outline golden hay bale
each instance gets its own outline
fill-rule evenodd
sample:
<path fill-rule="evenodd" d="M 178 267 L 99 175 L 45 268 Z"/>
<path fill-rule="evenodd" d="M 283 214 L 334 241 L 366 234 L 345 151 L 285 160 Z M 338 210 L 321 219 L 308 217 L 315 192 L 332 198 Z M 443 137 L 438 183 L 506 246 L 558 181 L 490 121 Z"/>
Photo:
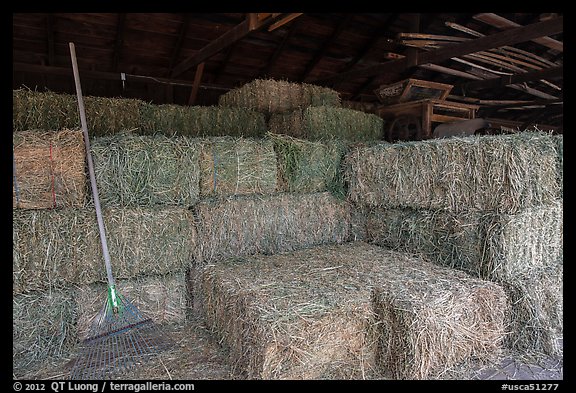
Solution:
<path fill-rule="evenodd" d="M 335 198 L 328 193 L 302 194 L 286 194 L 254 195 L 201 201 L 193 207 L 197 219 L 198 237 L 198 246 L 195 252 L 195 261 L 200 263 L 229 257 L 259 253 L 271 254 L 333 242 L 340 243 L 347 240 L 349 229 L 349 208 L 348 204 Z"/>
<path fill-rule="evenodd" d="M 201 138 L 200 157 L 199 161 L 200 169 L 200 193 L 201 197 L 210 196 L 221 196 L 251 194 L 257 193 L 262 194 L 275 192 L 277 185 L 277 161 L 272 142 L 264 139 L 223 137 Z"/>
<path fill-rule="evenodd" d="M 64 209 L 60 210 L 13 210 L 13 294 L 36 289 L 42 289 L 55 285 L 76 284 L 80 285 L 106 281 L 106 277 L 95 211 L 91 209 Z M 186 269 L 190 264 L 196 240 L 196 230 L 191 210 L 184 208 L 163 207 L 159 208 L 107 208 L 102 210 L 113 271 L 116 279 L 124 279 L 144 275 L 160 275 Z"/>
<path fill-rule="evenodd" d="M 506 298 L 502 289 L 495 284 L 472 278 L 462 272 L 434 265 L 412 256 L 359 242 L 337 245 L 331 245 L 277 255 L 232 258 L 193 270 L 195 309 L 204 316 L 209 327 L 230 351 L 231 361 L 236 372 L 248 378 L 265 379 L 377 378 L 386 375 L 399 378 L 424 378 L 437 375 L 454 364 L 476 357 L 485 360 L 495 360 L 500 351 L 504 333 Z"/>
<path fill-rule="evenodd" d="M 68 207 L 82 207 L 85 203 L 86 184 L 85 161 L 85 146 L 82 131 L 63 130 L 58 132 L 26 131 L 17 131 L 13 133 L 13 208 L 36 209 Z"/>

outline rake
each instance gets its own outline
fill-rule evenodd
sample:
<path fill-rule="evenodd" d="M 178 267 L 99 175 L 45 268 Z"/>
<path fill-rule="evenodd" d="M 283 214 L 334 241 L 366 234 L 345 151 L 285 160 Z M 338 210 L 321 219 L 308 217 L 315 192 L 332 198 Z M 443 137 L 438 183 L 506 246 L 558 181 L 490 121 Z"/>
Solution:
<path fill-rule="evenodd" d="M 162 335 L 158 327 L 150 318 L 146 318 L 130 300 L 119 293 L 112 272 L 111 262 L 106 239 L 105 230 L 99 198 L 90 147 L 89 137 L 74 44 L 69 43 L 77 95 L 79 111 L 86 149 L 86 154 L 103 255 L 105 262 L 108 282 L 107 295 L 104 305 L 93 321 L 86 339 L 81 344 L 79 355 L 71 371 L 70 379 L 74 380 L 81 379 L 102 380 L 127 371 L 140 364 L 152 358 L 160 352 L 172 346 L 172 342 L 169 337 Z"/>

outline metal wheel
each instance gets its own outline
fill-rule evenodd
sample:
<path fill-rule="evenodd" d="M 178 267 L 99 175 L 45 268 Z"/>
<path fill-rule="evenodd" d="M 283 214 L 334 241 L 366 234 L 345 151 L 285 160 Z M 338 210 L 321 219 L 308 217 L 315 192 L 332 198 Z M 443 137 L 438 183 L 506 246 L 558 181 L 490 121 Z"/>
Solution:
<path fill-rule="evenodd" d="M 396 141 L 417 140 L 421 135 L 421 126 L 420 119 L 415 116 L 399 116 L 392 121 L 388 129 L 388 140 L 394 142 L 392 141 Z"/>

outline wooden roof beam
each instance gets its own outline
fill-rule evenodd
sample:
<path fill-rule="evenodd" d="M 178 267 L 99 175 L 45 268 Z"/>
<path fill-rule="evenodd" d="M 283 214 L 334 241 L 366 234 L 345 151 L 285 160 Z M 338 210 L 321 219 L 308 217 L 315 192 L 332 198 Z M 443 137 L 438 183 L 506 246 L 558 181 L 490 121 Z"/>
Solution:
<path fill-rule="evenodd" d="M 229 46 L 240 40 L 252 32 L 258 30 L 274 21 L 280 14 L 257 14 L 253 13 L 247 15 L 246 19 L 223 34 L 192 55 L 175 66 L 171 74 L 173 78 L 178 76 L 213 56 Z"/>
<path fill-rule="evenodd" d="M 300 79 L 303 83 L 310 73 L 323 57 L 327 50 L 336 40 L 340 34 L 353 17 L 353 14 L 347 13 L 339 22 L 331 35 L 323 44 L 319 50 L 317 50 L 312 59 L 306 66 L 306 67 Z"/>
<path fill-rule="evenodd" d="M 474 15 L 473 18 L 484 23 L 501 30 L 507 30 L 517 28 L 522 26 L 516 23 L 496 14 L 492 13 L 479 13 L 481 14 Z M 547 47 L 558 51 L 563 53 L 563 43 L 552 38 L 547 36 L 541 36 L 530 40 Z"/>
<path fill-rule="evenodd" d="M 411 67 L 426 64 L 430 64 L 439 63 L 452 58 L 507 45 L 512 45 L 539 37 L 556 34 L 563 31 L 563 16 L 553 19 L 507 30 L 487 36 L 478 38 L 459 44 L 454 44 L 427 52 L 421 53 L 412 62 L 407 58 L 398 59 L 385 63 L 357 70 L 353 70 L 315 81 L 316 84 L 325 84 L 339 80 L 361 78 L 389 72 L 401 72 Z"/>
<path fill-rule="evenodd" d="M 503 87 L 525 82 L 533 81 L 543 79 L 557 77 L 563 75 L 563 67 L 561 64 L 560 66 L 548 68 L 536 71 L 521 73 L 513 75 L 505 75 L 501 77 L 482 80 L 481 81 L 467 82 L 456 86 L 465 90 L 469 90 L 493 88 Z"/>

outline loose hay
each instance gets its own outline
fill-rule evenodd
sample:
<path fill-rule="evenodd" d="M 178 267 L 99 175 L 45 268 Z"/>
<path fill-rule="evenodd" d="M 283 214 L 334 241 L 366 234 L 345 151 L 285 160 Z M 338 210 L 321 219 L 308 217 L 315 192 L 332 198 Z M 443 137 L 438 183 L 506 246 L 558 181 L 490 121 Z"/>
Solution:
<path fill-rule="evenodd" d="M 218 137 L 202 139 L 200 158 L 200 193 L 201 197 L 210 196 L 222 196 L 248 194 L 256 193 L 261 194 L 275 192 L 277 187 L 277 161 L 272 142 L 268 140 L 262 140 L 246 138 Z"/>
<path fill-rule="evenodd" d="M 287 194 L 281 194 L 260 196 L 256 195 L 202 201 L 194 207 L 198 232 L 198 246 L 195 253 L 196 262 L 201 263 L 229 257 L 260 253 L 271 254 L 328 243 L 340 243 L 346 241 L 349 233 L 350 212 L 348 204 L 335 198 L 328 193 L 302 194 Z"/>
<path fill-rule="evenodd" d="M 369 206 L 390 208 L 405 207 L 428 209 L 444 209 L 456 211 L 475 210 L 495 210 L 500 212 L 513 213 L 528 207 L 552 203 L 559 194 L 557 179 L 557 161 L 553 138 L 548 134 L 524 132 L 512 135 L 476 136 L 461 138 L 437 139 L 356 148 L 347 157 L 347 169 L 345 177 L 349 183 L 349 199 L 355 203 Z"/>
<path fill-rule="evenodd" d="M 286 135 L 268 134 L 274 143 L 274 147 L 278 160 L 278 167 L 279 189 L 286 192 L 292 192 L 305 193 L 330 191 L 335 194 L 345 195 L 343 182 L 341 176 L 340 164 L 346 149 L 345 144 L 337 141 L 319 142 L 313 142 L 294 138 Z"/>
<path fill-rule="evenodd" d="M 157 324 L 185 322 L 187 315 L 187 307 L 189 302 L 184 271 L 160 276 L 148 276 L 117 281 L 117 291 L 130 300 L 146 318 L 150 318 Z M 78 303 L 78 319 L 77 324 L 78 336 L 81 340 L 87 338 L 93 320 L 98 314 L 102 307 L 107 296 L 107 284 L 101 283 L 96 283 L 75 288 L 75 298 Z"/>
<path fill-rule="evenodd" d="M 403 378 L 427 378 L 458 362 L 474 357 L 493 361 L 498 355 L 503 337 L 506 300 L 503 290 L 497 285 L 472 278 L 462 272 L 433 265 L 408 255 L 357 242 L 341 245 L 331 245 L 285 254 L 230 259 L 199 269 L 196 273 L 195 298 L 209 326 L 229 350 L 234 370 L 249 378 L 265 379 L 378 378 L 382 371 L 389 376 Z"/>
<path fill-rule="evenodd" d="M 563 203 L 557 201 L 549 205 L 531 208 L 512 215 L 492 212 L 464 212 L 458 213 L 436 210 L 392 209 L 374 209 L 368 213 L 366 223 L 367 238 L 376 244 L 407 252 L 421 253 L 433 262 L 466 271 L 475 276 L 491 280 L 509 279 L 536 269 L 556 265 L 563 257 Z"/>
<path fill-rule="evenodd" d="M 300 84 L 285 81 L 269 79 L 257 79 L 246 84 L 241 87 L 230 91 L 224 94 L 219 97 L 219 105 L 225 107 L 232 107 L 252 109 L 265 113 L 276 113 L 289 111 L 310 106 L 331 106 L 336 107 L 340 106 L 340 100 L 338 92 L 328 88 L 304 83 Z"/>
<path fill-rule="evenodd" d="M 322 106 L 320 107 L 309 107 L 291 112 L 274 114 L 270 117 L 269 126 L 270 131 L 277 134 L 284 134 L 304 139 L 319 140 L 334 139 L 352 141 L 370 141 L 383 139 L 383 119 L 378 116 L 350 109 Z"/>
<path fill-rule="evenodd" d="M 510 299 L 512 306 L 512 312 L 509 319 L 511 333 L 507 338 L 507 345 L 511 348 L 521 352 L 530 354 L 563 355 L 563 348 L 559 341 L 563 336 L 563 265 L 558 265 L 542 269 L 535 269 L 531 272 L 512 277 L 502 283 Z"/>
<path fill-rule="evenodd" d="M 30 130 L 37 129 L 47 131 L 54 131 L 66 129 L 77 129 L 81 128 L 76 95 L 58 94 L 51 92 L 36 92 L 23 89 L 13 90 L 13 130 Z M 85 96 L 84 100 L 89 136 L 107 135 L 122 131 L 134 131 L 140 127 L 140 107 L 142 103 L 140 100 L 123 98 L 110 98 Z"/>
<path fill-rule="evenodd" d="M 80 285 L 106 281 L 106 278 L 95 212 L 91 209 L 45 210 L 13 210 L 13 294 L 31 290 L 48 288 L 60 284 L 76 284 Z M 160 275 L 184 270 L 189 266 L 196 241 L 196 231 L 191 210 L 181 208 L 158 208 L 154 209 L 136 208 L 108 208 L 102 210 L 114 275 L 118 279 L 125 279 L 143 275 Z"/>
<path fill-rule="evenodd" d="M 559 185 L 560 191 L 559 198 L 563 198 L 563 134 L 552 135 L 556 143 L 557 165 L 557 173 L 558 173 L 557 177 Z"/>
<path fill-rule="evenodd" d="M 267 130 L 264 115 L 252 110 L 233 108 L 225 108 L 213 106 L 196 106 L 162 105 L 142 104 L 142 131 L 147 134 L 162 133 L 170 136 L 179 135 L 196 137 L 209 136 L 221 136 L 254 137 L 263 136 Z"/>
<path fill-rule="evenodd" d="M 85 166 L 85 148 L 82 131 L 63 130 L 58 132 L 18 131 L 13 133 L 13 208 L 36 209 L 64 207 L 82 207 L 85 202 L 86 183 Z"/>
<path fill-rule="evenodd" d="M 13 297 L 13 367 L 16 371 L 32 366 L 51 358 L 57 358 L 68 355 L 73 351 L 77 341 L 76 336 L 77 332 L 76 323 L 77 312 L 75 299 L 71 291 L 64 289 L 54 289 L 47 291 L 35 291 Z"/>
<path fill-rule="evenodd" d="M 130 133 L 121 133 L 109 136 L 94 138 L 91 145 L 95 173 L 101 202 L 103 206 L 141 206 L 166 205 L 189 206 L 197 202 L 200 191 L 199 187 L 200 171 L 199 158 L 200 144 L 197 139 L 182 137 L 167 137 L 163 135 L 146 136 L 134 135 Z"/>

